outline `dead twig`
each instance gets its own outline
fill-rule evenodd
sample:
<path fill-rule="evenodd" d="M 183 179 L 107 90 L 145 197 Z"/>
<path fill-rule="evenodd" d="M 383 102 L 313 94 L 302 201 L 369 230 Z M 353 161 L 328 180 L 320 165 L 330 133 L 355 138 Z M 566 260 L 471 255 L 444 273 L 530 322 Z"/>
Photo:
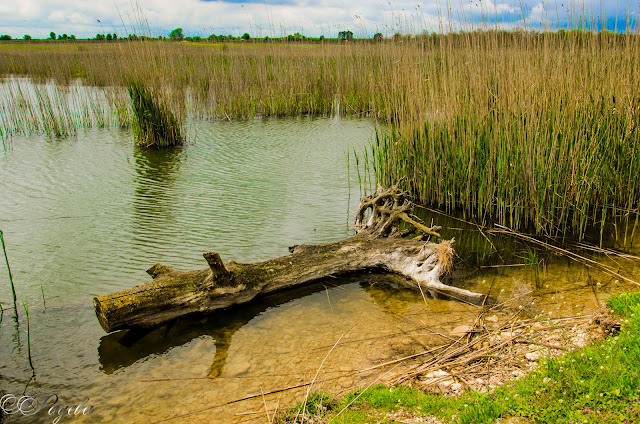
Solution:
<path fill-rule="evenodd" d="M 306 407 L 309 395 L 316 380 L 325 362 L 335 348 L 340 342 L 345 335 L 352 330 L 355 326 L 354 325 L 347 333 L 343 333 L 333 346 L 326 355 L 319 366 L 313 379 L 308 386 L 306 394 L 304 399 L 302 413 L 303 418 L 306 411 Z M 298 415 L 297 413 L 296 418 L 297 422 Z"/>
<path fill-rule="evenodd" d="M 620 274 L 607 265 L 562 248 L 553 245 L 524 234 L 520 233 L 505 226 L 495 224 L 495 226 L 503 230 L 491 230 L 489 232 L 506 234 L 514 236 L 557 252 L 566 256 L 589 267 L 595 267 L 600 269 L 606 273 L 613 275 L 632 284 L 639 285 L 640 287 L 640 283 Z"/>

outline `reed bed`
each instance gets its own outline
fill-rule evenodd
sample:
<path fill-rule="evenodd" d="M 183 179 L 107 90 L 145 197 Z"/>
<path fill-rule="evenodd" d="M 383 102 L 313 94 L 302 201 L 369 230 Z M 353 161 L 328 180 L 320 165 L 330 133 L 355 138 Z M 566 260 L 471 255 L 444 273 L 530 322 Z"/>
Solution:
<path fill-rule="evenodd" d="M 184 137 L 182 133 L 181 125 L 179 121 L 166 103 L 162 102 L 161 97 L 147 88 L 144 84 L 139 81 L 131 81 L 128 86 L 129 95 L 131 99 L 133 110 L 133 131 L 134 137 L 138 145 L 145 147 L 154 147 L 159 148 L 175 146 L 184 144 Z"/>
<path fill-rule="evenodd" d="M 25 78 L 9 78 L 0 84 L 0 138 L 5 140 L 15 135 L 27 136 L 34 133 L 43 133 L 51 137 L 64 137 L 75 134 L 78 130 L 93 127 L 119 127 L 126 128 L 131 125 L 131 107 L 126 97 L 126 92 L 120 88 L 102 88 L 88 87 L 79 82 L 66 86 L 50 83 L 39 84 Z"/>
<path fill-rule="evenodd" d="M 506 47 L 495 47 L 496 39 L 470 37 L 469 46 L 445 47 L 441 64 L 423 75 L 426 84 L 418 87 L 429 100 L 415 105 L 415 112 L 388 130 L 379 132 L 373 147 L 374 167 L 378 178 L 387 185 L 399 180 L 422 203 L 450 211 L 461 211 L 465 218 L 484 224 L 495 223 L 515 229 L 523 229 L 550 236 L 563 236 L 571 232 L 581 238 L 595 226 L 602 233 L 609 218 L 623 216 L 628 224 L 637 220 L 640 197 L 640 94 L 638 76 L 638 36 L 630 36 L 621 44 L 622 36 L 580 34 L 569 37 L 523 37 Z"/>
<path fill-rule="evenodd" d="M 575 32 L 476 31 L 443 35 L 396 37 L 392 40 L 313 43 L 257 42 L 223 43 L 197 43 L 157 41 L 54 45 L 36 45 L 32 48 L 10 44 L 0 46 L 0 76 L 19 75 L 64 86 L 80 78 L 86 86 L 125 87 L 130 80 L 145 81 L 153 92 L 164 93 L 166 104 L 182 123 L 186 115 L 202 118 L 244 119 L 256 116 L 323 115 L 364 115 L 376 118 L 381 124 L 368 161 L 379 181 L 387 186 L 399 181 L 419 202 L 449 211 L 461 211 L 465 219 L 484 224 L 495 222 L 510 228 L 554 236 L 573 233 L 581 237 L 595 225 L 600 231 L 611 216 L 637 219 L 640 202 L 640 69 L 640 38 L 637 33 Z M 60 125 L 48 124 L 54 134 Z"/>

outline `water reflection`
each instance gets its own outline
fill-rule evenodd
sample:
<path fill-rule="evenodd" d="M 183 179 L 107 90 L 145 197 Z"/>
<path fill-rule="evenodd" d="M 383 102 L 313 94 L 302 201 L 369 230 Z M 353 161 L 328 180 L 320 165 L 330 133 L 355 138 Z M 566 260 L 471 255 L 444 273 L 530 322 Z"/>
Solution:
<path fill-rule="evenodd" d="M 270 309 L 297 299 L 325 290 L 327 286 L 324 281 L 319 283 L 266 296 L 258 300 L 202 317 L 185 317 L 151 329 L 134 329 L 111 333 L 102 337 L 98 349 L 98 353 L 102 371 L 106 374 L 111 374 L 119 369 L 127 367 L 149 356 L 162 354 L 175 347 L 184 345 L 196 338 L 206 336 L 215 341 L 215 353 L 209 372 L 209 378 L 218 377 L 224 369 L 234 334 L 255 317 Z M 331 285 L 353 283 L 350 278 L 342 280 L 332 280 Z"/>
<path fill-rule="evenodd" d="M 185 149 L 180 147 L 162 150 L 152 149 L 146 149 L 135 147 L 134 152 L 134 165 L 136 174 L 134 180 L 135 188 L 133 200 L 133 229 L 134 238 L 142 243 L 151 242 L 155 232 L 170 227 L 176 220 L 176 200 L 177 192 L 175 184 L 180 175 L 180 168 L 186 156 Z"/>
<path fill-rule="evenodd" d="M 268 310 L 305 297 L 324 291 L 333 290 L 340 290 L 345 286 L 357 284 L 367 293 L 373 303 L 389 314 L 394 315 L 404 313 L 415 304 L 425 302 L 420 294 L 406 287 L 407 281 L 401 276 L 373 272 L 365 275 L 359 274 L 349 275 L 336 279 L 327 279 L 308 286 L 301 287 L 270 295 L 242 305 L 205 316 L 193 316 L 181 318 L 151 329 L 131 329 L 108 334 L 102 337 L 98 349 L 98 353 L 102 371 L 106 374 L 111 374 L 148 357 L 165 353 L 175 347 L 184 345 L 203 336 L 211 338 L 215 343 L 215 352 L 208 375 L 209 379 L 222 375 L 228 356 L 234 334 L 256 317 Z M 442 299 L 447 298 L 438 294 L 434 296 L 425 292 L 426 299 Z"/>
<path fill-rule="evenodd" d="M 412 290 L 403 286 L 406 282 L 403 277 L 396 275 L 390 274 L 388 275 L 381 275 L 374 279 L 369 279 L 365 281 L 361 281 L 360 285 L 369 296 L 373 303 L 379 306 L 391 314 L 397 314 L 405 312 L 410 305 L 423 301 L 419 294 Z"/>

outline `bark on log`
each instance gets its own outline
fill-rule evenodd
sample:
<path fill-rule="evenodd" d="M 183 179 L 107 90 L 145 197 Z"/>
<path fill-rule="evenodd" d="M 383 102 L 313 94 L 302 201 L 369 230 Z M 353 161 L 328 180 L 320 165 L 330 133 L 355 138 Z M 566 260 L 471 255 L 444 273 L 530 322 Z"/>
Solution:
<path fill-rule="evenodd" d="M 435 292 L 474 304 L 481 304 L 485 299 L 485 295 L 442 284 L 439 277 L 451 267 L 453 252 L 453 240 L 436 243 L 420 240 L 426 235 L 437 235 L 438 228 L 428 228 L 409 214 L 411 204 L 404 193 L 394 187 L 363 198 L 356 219 L 356 235 L 338 242 L 315 245 L 298 245 L 290 248 L 290 255 L 255 263 L 223 262 L 217 252 L 203 254 L 210 268 L 194 271 L 176 271 L 158 263 L 147 271 L 153 280 L 126 290 L 94 297 L 94 305 L 99 322 L 106 332 L 133 327 L 150 327 L 188 314 L 209 312 L 248 302 L 258 296 L 291 288 L 338 275 L 369 270 L 382 270 L 400 274 L 411 280 L 417 289 Z M 363 224 L 367 209 L 371 211 L 370 218 Z M 417 238 L 403 238 L 411 234 L 418 234 Z M 410 227 L 402 229 L 400 222 Z"/>

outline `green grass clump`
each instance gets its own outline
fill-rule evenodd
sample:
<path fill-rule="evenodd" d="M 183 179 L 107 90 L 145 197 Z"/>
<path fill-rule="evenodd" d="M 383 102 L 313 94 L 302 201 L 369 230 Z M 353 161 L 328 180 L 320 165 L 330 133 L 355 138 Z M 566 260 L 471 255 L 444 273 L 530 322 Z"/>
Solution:
<path fill-rule="evenodd" d="M 300 402 L 286 412 L 282 416 L 278 418 L 278 423 L 296 423 L 307 422 L 318 419 L 335 410 L 338 404 L 338 400 L 327 394 L 316 392 L 309 395 L 305 402 Z"/>
<path fill-rule="evenodd" d="M 640 292 L 635 293 L 629 293 L 623 294 L 616 296 L 611 297 L 607 302 L 609 306 L 616 314 L 628 317 L 633 315 L 633 314 L 637 313 L 638 305 L 640 305 Z"/>
<path fill-rule="evenodd" d="M 450 417 L 456 414 L 459 409 L 463 407 L 464 403 L 462 399 L 451 398 L 430 394 L 426 394 L 407 387 L 401 387 L 390 388 L 381 385 L 372 387 L 363 393 L 357 391 L 348 395 L 342 400 L 340 409 L 351 402 L 354 398 L 358 397 L 349 408 L 357 410 L 360 409 L 361 414 L 369 408 L 385 413 L 390 413 L 395 412 L 401 409 L 405 411 L 416 413 L 426 413 L 443 418 Z M 335 422 L 342 422 L 339 416 Z"/>
<path fill-rule="evenodd" d="M 137 144 L 146 147 L 154 147 L 158 148 L 171 147 L 184 144 L 184 140 L 180 123 L 167 104 L 159 100 L 152 91 L 147 88 L 139 81 L 131 81 L 128 86 L 128 91 L 131 99 L 133 111 L 133 133 Z"/>
<path fill-rule="evenodd" d="M 622 324 L 620 333 L 603 341 L 560 357 L 542 361 L 539 368 L 524 378 L 485 394 L 469 391 L 458 397 L 447 397 L 424 393 L 405 387 L 390 388 L 383 386 L 374 386 L 362 393 L 358 391 L 347 395 L 333 409 L 338 412 L 351 403 L 350 407 L 338 416 L 329 412 L 324 422 L 345 424 L 354 423 L 385 422 L 383 415 L 401 410 L 416 416 L 433 415 L 444 421 L 465 424 L 488 424 L 505 417 L 523 417 L 533 423 L 631 423 L 640 422 L 640 304 L 640 293 L 617 295 L 608 301 L 610 307 L 617 313 L 622 314 Z"/>

